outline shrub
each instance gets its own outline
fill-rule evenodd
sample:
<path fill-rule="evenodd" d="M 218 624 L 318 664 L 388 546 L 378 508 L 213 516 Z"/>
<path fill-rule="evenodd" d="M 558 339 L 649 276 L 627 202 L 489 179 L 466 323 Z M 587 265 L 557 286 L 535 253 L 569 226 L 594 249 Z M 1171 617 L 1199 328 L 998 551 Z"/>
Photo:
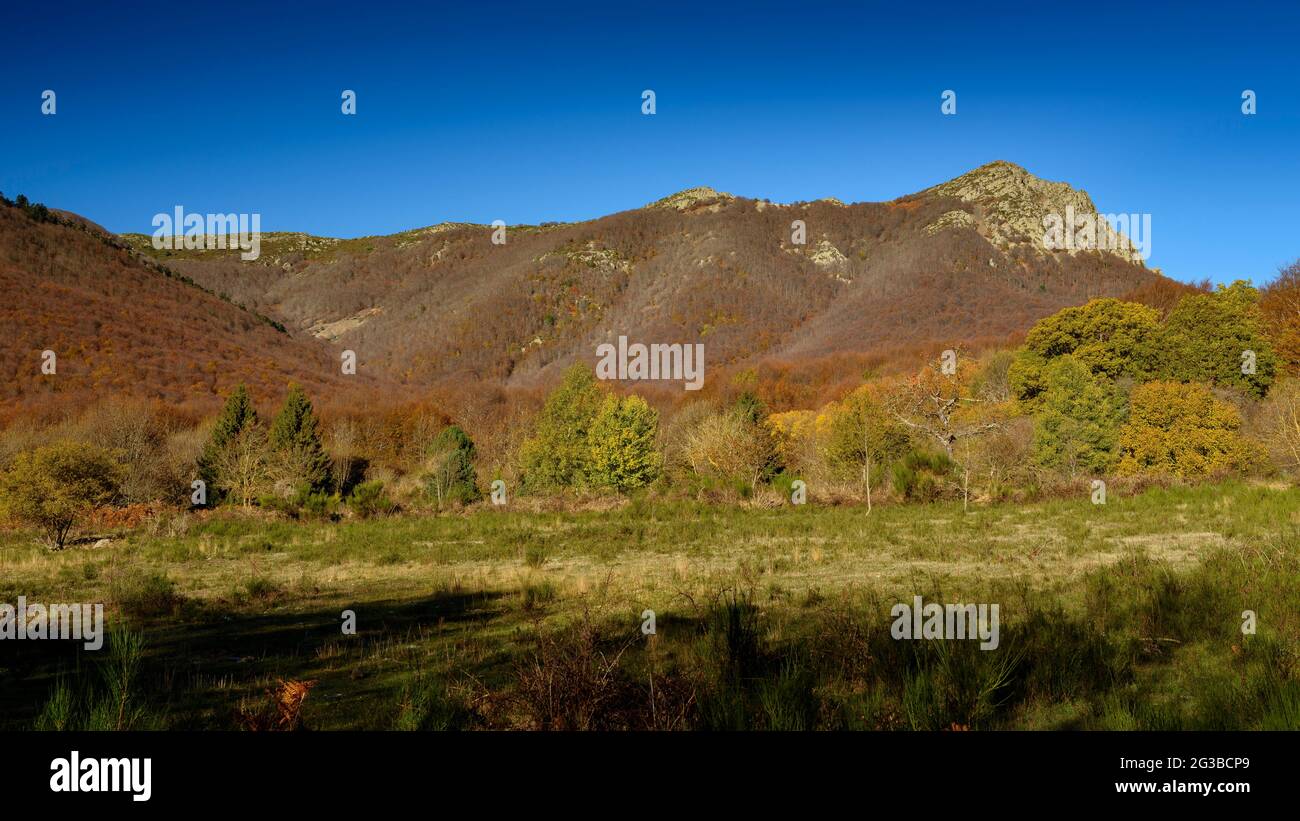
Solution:
<path fill-rule="evenodd" d="M 999 429 L 980 439 L 965 455 L 964 463 L 970 470 L 972 479 L 983 484 L 991 500 L 1023 499 L 1032 496 L 1036 487 L 1036 481 L 1033 448 L 1033 435 L 1034 421 L 1028 417 L 1017 417 L 1009 420 Z"/>
<path fill-rule="evenodd" d="M 403 685 L 399 700 L 398 712 L 393 724 L 393 729 L 407 731 L 447 731 L 470 727 L 474 717 L 472 711 L 442 679 L 421 673 Z"/>
<path fill-rule="evenodd" d="M 1264 441 L 1275 463 L 1284 470 L 1291 473 L 1300 473 L 1300 379 L 1289 379 L 1274 387 L 1263 408 L 1263 433 Z"/>
<path fill-rule="evenodd" d="M 357 484 L 348 500 L 349 507 L 361 518 L 370 518 L 377 515 L 386 515 L 394 510 L 396 506 L 387 494 L 383 482 L 378 480 L 371 480 Z"/>
<path fill-rule="evenodd" d="M 712 413 L 699 422 L 687 437 L 685 455 L 692 469 L 697 475 L 707 478 L 720 479 L 730 484 L 752 488 L 775 473 L 775 467 L 778 463 L 775 439 L 766 424 L 753 422 L 746 414 L 734 408 Z"/>
<path fill-rule="evenodd" d="M 304 518 L 331 519 L 336 515 L 340 500 L 339 495 L 322 490 L 315 490 L 306 482 L 297 487 L 291 496 L 284 496 L 276 494 L 267 494 L 259 499 L 259 505 L 266 509 L 276 511 L 295 519 Z"/>
<path fill-rule="evenodd" d="M 540 609 L 557 598 L 557 588 L 549 581 L 525 583 L 520 590 L 520 606 L 523 611 L 530 612 Z"/>
<path fill-rule="evenodd" d="M 262 576 L 257 576 L 246 581 L 239 590 L 240 597 L 251 600 L 264 602 L 272 600 L 278 597 L 284 592 L 282 587 L 270 579 Z"/>
<path fill-rule="evenodd" d="M 320 519 L 333 519 L 337 513 L 340 497 L 336 494 L 332 494 L 322 490 L 308 490 L 305 485 L 300 491 L 298 499 L 302 516 Z"/>
<path fill-rule="evenodd" d="M 107 451 L 93 446 L 71 442 L 61 442 L 19 455 L 11 469 L 0 478 L 0 504 L 9 517 L 38 528 L 46 542 L 54 549 L 63 549 L 75 524 L 97 508 L 107 505 L 117 497 L 121 480 L 119 467 Z"/>
<path fill-rule="evenodd" d="M 905 500 L 926 502 L 936 500 L 944 495 L 950 483 L 954 481 L 957 464 L 944 454 L 913 450 L 893 465 L 892 472 L 893 486 L 896 493 Z"/>
<path fill-rule="evenodd" d="M 660 428 L 662 436 L 664 473 L 677 477 L 682 477 L 692 473 L 692 467 L 688 452 L 690 437 L 699 425 L 715 411 L 705 401 L 695 401 L 687 404 L 662 421 Z"/>
<path fill-rule="evenodd" d="M 175 583 L 163 573 L 130 573 L 113 580 L 110 591 L 113 600 L 122 611 L 128 615 L 140 617 L 151 617 L 175 614 L 184 603 L 183 597 L 176 592 Z"/>
<path fill-rule="evenodd" d="M 508 699 L 509 706 L 533 729 L 570 731 L 581 730 L 627 730 L 664 726 L 677 712 L 660 703 L 661 696 L 648 687 L 627 668 L 623 655 L 633 640 L 612 641 L 603 637 L 585 615 L 583 621 L 568 630 L 537 633 L 535 650 L 516 662 L 514 674 L 516 684 Z"/>

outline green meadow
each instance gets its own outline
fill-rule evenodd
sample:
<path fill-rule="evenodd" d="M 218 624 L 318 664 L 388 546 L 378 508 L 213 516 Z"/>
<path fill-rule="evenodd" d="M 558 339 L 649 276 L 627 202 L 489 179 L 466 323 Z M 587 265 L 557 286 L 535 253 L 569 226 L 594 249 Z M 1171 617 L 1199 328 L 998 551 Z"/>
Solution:
<path fill-rule="evenodd" d="M 661 501 L 642 496 L 549 512 L 479 504 L 459 514 L 302 523 L 229 508 L 203 514 L 174 513 L 53 553 L 26 531 L 0 532 L 0 602 L 104 602 L 110 636 L 101 652 L 87 652 L 71 641 L 0 642 L 0 724 L 7 728 L 573 729 L 1300 729 L 1300 489 L 1231 480 L 1224 483 L 1152 488 L 1096 506 L 1085 496 L 1028 504 L 882 506 L 745 506 Z M 893 639 L 891 607 L 918 595 L 932 602 L 998 604 L 1001 638 L 996 650 L 980 650 L 978 641 Z M 289 709 L 281 704 L 299 683 L 306 683 Z"/>

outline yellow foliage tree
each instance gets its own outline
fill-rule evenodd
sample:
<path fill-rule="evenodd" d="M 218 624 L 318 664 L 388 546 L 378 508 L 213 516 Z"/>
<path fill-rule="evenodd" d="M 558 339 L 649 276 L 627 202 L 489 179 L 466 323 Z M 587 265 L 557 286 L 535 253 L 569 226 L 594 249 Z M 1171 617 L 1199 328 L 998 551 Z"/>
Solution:
<path fill-rule="evenodd" d="M 1127 475 L 1146 474 L 1196 477 L 1246 467 L 1256 459 L 1255 449 L 1239 433 L 1241 418 L 1235 407 L 1215 397 L 1208 387 L 1202 384 L 1158 381 L 1144 384 L 1134 389 L 1131 396 L 1129 420 L 1120 431 L 1120 461 L 1116 472 Z"/>
<path fill-rule="evenodd" d="M 589 477 L 593 484 L 611 487 L 620 491 L 626 491 L 649 484 L 657 478 L 662 466 L 662 457 L 656 446 L 659 414 L 640 396 L 631 395 L 622 398 L 607 394 L 588 434 L 589 460 Z"/>
<path fill-rule="evenodd" d="M 109 504 L 118 496 L 122 473 L 113 457 L 104 449 L 82 443 L 63 441 L 19 455 L 8 472 L 0 476 L 0 509 L 12 519 L 37 527 L 51 548 L 63 549 L 75 524 L 95 509 Z"/>
<path fill-rule="evenodd" d="M 907 428 L 890 414 L 874 386 L 864 385 L 851 393 L 835 407 L 831 417 L 827 448 L 832 461 L 855 472 L 866 498 L 868 513 L 872 507 L 872 475 L 888 467 L 889 463 L 907 453 L 911 444 Z"/>

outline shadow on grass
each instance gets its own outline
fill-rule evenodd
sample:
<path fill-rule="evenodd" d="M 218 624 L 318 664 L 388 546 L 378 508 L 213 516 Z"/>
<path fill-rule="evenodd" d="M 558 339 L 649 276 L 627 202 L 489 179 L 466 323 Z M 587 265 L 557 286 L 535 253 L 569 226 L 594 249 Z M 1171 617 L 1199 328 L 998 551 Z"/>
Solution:
<path fill-rule="evenodd" d="M 382 661 L 391 647 L 425 640 L 432 636 L 459 636 L 511 615 L 497 603 L 504 593 L 442 591 L 426 597 L 350 603 L 330 610 L 297 611 L 289 609 L 268 613 L 231 612 L 189 603 L 176 617 L 126 620 L 130 627 L 143 633 L 146 643 L 143 696 L 153 709 L 168 713 L 165 723 L 170 728 L 232 728 L 228 714 L 243 695 L 257 692 L 258 684 L 278 678 L 321 679 L 317 701 L 338 700 L 345 689 L 347 700 L 366 701 L 393 684 L 365 671 L 367 655 Z M 0 730 L 29 728 L 61 674 L 75 681 L 93 676 L 103 651 L 85 651 L 81 641 L 0 641 Z M 355 613 L 355 634 L 344 635 L 344 611 Z M 358 682 L 374 677 L 373 686 Z"/>

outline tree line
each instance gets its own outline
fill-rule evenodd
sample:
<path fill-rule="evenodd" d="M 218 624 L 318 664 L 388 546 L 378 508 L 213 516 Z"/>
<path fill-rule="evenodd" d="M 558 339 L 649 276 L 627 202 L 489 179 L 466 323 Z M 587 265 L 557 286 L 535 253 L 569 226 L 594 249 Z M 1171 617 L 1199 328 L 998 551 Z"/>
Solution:
<path fill-rule="evenodd" d="M 584 364 L 573 365 L 533 411 L 488 405 L 458 421 L 430 413 L 394 418 L 362 413 L 324 423 L 303 388 L 292 384 L 268 424 L 242 384 L 228 395 L 217 417 L 196 427 L 164 426 L 149 413 L 89 411 L 84 427 L 67 429 L 50 445 L 30 430 L 25 439 L 11 426 L 0 439 L 0 504 L 11 519 L 39 528 L 52 545 L 66 545 L 77 521 L 105 506 L 162 501 L 194 507 L 254 507 L 292 518 L 338 518 L 446 510 L 482 503 L 492 480 L 506 480 L 512 494 L 549 497 L 612 493 L 788 504 L 795 480 L 803 480 L 810 501 L 864 505 L 958 499 L 966 503 L 1079 492 L 1081 479 L 1184 481 L 1229 474 L 1294 476 L 1300 468 L 1300 325 L 1298 268 L 1295 264 L 1262 293 L 1245 282 L 1182 294 L 1167 310 L 1118 299 L 1100 299 L 1060 311 L 1034 324 L 1019 347 L 969 355 L 953 349 L 910 372 L 879 375 L 872 371 L 839 398 L 817 408 L 770 412 L 761 399 L 758 371 L 740 370 L 704 399 L 658 409 L 640 395 L 612 390 Z M 475 429 L 492 442 L 486 454 L 470 435 Z"/>

